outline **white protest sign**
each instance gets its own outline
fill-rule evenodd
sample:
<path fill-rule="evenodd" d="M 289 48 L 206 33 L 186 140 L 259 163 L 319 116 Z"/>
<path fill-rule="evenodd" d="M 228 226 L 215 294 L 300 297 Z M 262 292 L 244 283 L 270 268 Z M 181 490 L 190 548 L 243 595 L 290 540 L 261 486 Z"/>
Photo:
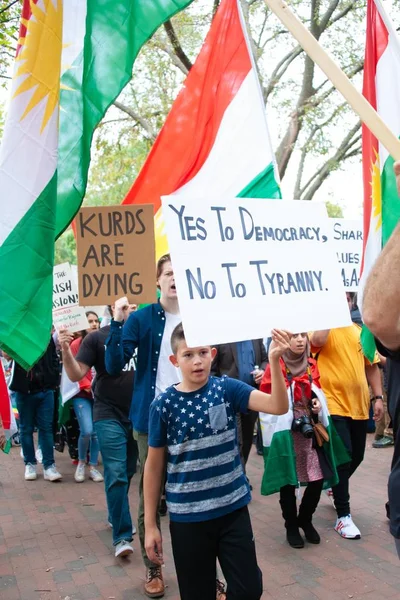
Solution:
<path fill-rule="evenodd" d="M 333 237 L 333 241 L 335 245 L 338 261 L 340 265 L 343 282 L 346 291 L 358 291 L 360 275 L 363 246 L 363 224 L 362 219 L 357 220 L 337 219 L 331 218 Z"/>
<path fill-rule="evenodd" d="M 296 332 L 325 329 L 351 325 L 351 321 L 332 238 L 331 226 L 324 204 L 304 201 L 285 201 L 253 199 L 200 199 L 178 196 L 163 197 L 163 211 L 184 328 L 189 346 L 224 343 L 265 337 L 272 328 L 283 328 Z"/>
<path fill-rule="evenodd" d="M 77 285 L 76 278 L 69 263 L 62 263 L 54 267 L 53 272 L 53 323 L 56 329 L 64 328 L 68 330 L 72 333 L 86 329 L 89 327 L 85 311 L 79 304 L 78 290 Z"/>

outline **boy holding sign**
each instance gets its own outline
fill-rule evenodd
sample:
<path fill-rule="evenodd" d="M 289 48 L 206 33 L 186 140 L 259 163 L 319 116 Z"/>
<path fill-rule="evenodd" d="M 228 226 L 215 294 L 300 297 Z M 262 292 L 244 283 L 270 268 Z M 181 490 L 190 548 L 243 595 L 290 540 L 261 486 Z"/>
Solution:
<path fill-rule="evenodd" d="M 271 395 L 263 393 L 244 383 L 227 377 L 220 378 L 210 377 L 211 364 L 217 349 L 208 347 L 187 348 L 182 324 L 174 329 L 171 340 L 173 353 L 170 362 L 181 370 L 182 382 L 169 387 L 151 403 L 149 425 L 149 447 L 144 476 L 145 522 L 145 546 L 149 559 L 156 564 L 162 565 L 162 538 L 156 519 L 159 495 L 164 473 L 165 456 L 167 455 L 167 503 L 170 515 L 170 531 L 181 600 L 215 600 L 216 562 L 218 558 L 228 586 L 228 597 L 260 600 L 262 593 L 262 575 L 257 563 L 254 539 L 247 505 L 251 499 L 250 489 L 241 464 L 238 447 L 235 416 L 237 412 L 260 411 L 278 415 L 287 413 L 288 407 L 286 388 L 279 362 L 281 356 L 289 348 L 289 336 L 287 332 L 273 330 L 273 342 L 270 349 L 270 360 L 273 385 Z"/>

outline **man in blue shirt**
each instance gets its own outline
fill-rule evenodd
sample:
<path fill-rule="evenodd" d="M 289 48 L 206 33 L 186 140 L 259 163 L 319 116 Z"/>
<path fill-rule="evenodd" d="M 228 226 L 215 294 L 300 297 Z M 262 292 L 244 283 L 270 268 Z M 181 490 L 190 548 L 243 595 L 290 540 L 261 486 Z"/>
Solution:
<path fill-rule="evenodd" d="M 114 317 L 110 327 L 110 335 L 106 342 L 106 367 L 109 375 L 117 375 L 137 348 L 137 362 L 130 416 L 133 425 L 134 437 L 137 441 L 141 471 L 139 494 L 138 526 L 142 555 L 146 568 L 146 578 L 144 590 L 149 597 L 162 597 L 164 593 L 164 583 L 160 566 L 149 560 L 144 547 L 145 532 L 144 523 L 143 475 L 148 449 L 148 429 L 150 405 L 154 398 L 172 384 L 177 383 L 181 380 L 180 371 L 168 359 L 172 353 L 170 340 L 173 330 L 181 321 L 173 271 L 170 256 L 168 254 L 161 257 L 157 264 L 157 284 L 160 290 L 160 302 L 147 306 L 131 314 L 123 327 L 123 314 L 129 300 L 125 297 L 115 302 Z"/>

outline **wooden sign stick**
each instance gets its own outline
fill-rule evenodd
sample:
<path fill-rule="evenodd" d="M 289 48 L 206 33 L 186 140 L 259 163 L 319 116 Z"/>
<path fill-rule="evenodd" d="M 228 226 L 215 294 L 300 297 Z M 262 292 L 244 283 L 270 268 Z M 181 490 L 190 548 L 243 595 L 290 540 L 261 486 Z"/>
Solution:
<path fill-rule="evenodd" d="M 263 0 L 297 40 L 307 54 L 321 69 L 331 81 L 334 86 L 344 97 L 359 117 L 381 143 L 385 146 L 389 153 L 396 161 L 400 159 L 400 141 L 387 126 L 371 105 L 350 81 L 346 75 L 322 47 L 298 18 L 288 7 L 283 0 Z"/>

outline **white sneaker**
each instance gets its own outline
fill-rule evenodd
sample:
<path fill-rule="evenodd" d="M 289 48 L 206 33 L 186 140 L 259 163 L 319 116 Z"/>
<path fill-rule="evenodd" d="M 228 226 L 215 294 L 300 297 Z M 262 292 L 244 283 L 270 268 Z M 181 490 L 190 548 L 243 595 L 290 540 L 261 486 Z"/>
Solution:
<path fill-rule="evenodd" d="M 95 482 L 103 482 L 104 480 L 103 476 L 96 468 L 92 467 L 90 467 L 89 470 L 89 477 Z"/>
<path fill-rule="evenodd" d="M 43 456 L 42 452 L 40 448 L 38 448 L 35 453 L 35 455 L 36 459 L 39 464 L 42 464 L 43 460 Z"/>
<path fill-rule="evenodd" d="M 81 463 L 80 462 L 77 466 L 75 473 L 74 478 L 76 482 L 83 482 L 85 479 L 85 464 Z"/>
<path fill-rule="evenodd" d="M 25 480 L 28 481 L 36 480 L 37 479 L 37 475 L 36 466 L 30 463 L 28 463 L 25 467 Z"/>
<path fill-rule="evenodd" d="M 121 557 L 126 556 L 133 553 L 133 548 L 130 543 L 124 540 L 119 541 L 115 546 L 115 557 Z"/>
<path fill-rule="evenodd" d="M 54 481 L 58 481 L 62 479 L 62 475 L 58 472 L 56 467 L 55 464 L 54 464 L 49 467 L 50 468 L 44 469 L 44 479 L 47 480 L 54 482 Z"/>
<path fill-rule="evenodd" d="M 337 519 L 336 524 L 334 528 L 335 530 L 341 537 L 349 539 L 360 539 L 361 535 L 360 531 L 356 526 L 352 520 L 351 515 L 348 515 Z"/>

